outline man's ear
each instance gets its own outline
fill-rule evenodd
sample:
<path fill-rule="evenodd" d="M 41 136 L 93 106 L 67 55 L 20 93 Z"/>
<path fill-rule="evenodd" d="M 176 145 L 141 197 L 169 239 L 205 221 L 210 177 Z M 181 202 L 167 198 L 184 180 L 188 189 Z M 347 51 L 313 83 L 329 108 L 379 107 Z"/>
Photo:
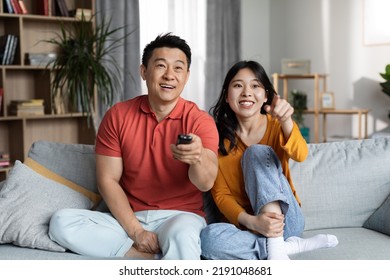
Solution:
<path fill-rule="evenodd" d="M 187 83 L 190 76 L 190 71 L 188 68 L 187 75 L 185 83 Z"/>
<path fill-rule="evenodd" d="M 140 66 L 140 74 L 143 80 L 146 80 L 146 73 L 145 75 L 146 71 L 146 67 L 142 64 Z"/>

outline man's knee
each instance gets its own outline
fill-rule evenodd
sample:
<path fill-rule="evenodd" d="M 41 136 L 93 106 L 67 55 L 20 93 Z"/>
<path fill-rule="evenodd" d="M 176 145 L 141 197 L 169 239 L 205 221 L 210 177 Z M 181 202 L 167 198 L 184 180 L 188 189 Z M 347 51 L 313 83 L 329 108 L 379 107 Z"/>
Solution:
<path fill-rule="evenodd" d="M 59 210 L 53 214 L 50 220 L 49 229 L 49 235 L 52 240 L 57 241 L 64 240 L 68 240 L 73 237 L 72 236 L 69 232 L 69 226 L 72 222 L 71 220 L 75 218 L 75 216 L 74 209 L 63 209 Z"/>

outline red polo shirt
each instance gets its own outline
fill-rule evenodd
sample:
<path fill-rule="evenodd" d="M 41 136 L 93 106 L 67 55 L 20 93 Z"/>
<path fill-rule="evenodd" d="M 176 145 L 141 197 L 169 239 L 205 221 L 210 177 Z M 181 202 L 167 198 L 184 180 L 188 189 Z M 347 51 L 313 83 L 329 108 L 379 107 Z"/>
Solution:
<path fill-rule="evenodd" d="M 214 151 L 217 155 L 218 147 L 218 133 L 214 121 L 211 116 L 197 107 L 195 103 L 180 98 L 174 110 L 162 121 L 158 122 L 149 105 L 147 95 L 142 95 L 130 100 L 115 104 L 105 115 L 99 128 L 96 143 L 96 153 L 107 156 L 116 157 L 121 157 L 123 161 L 123 172 L 120 183 L 127 195 L 131 207 L 135 211 L 159 209 L 189 211 L 204 216 L 202 194 L 190 181 L 188 177 L 188 165 L 173 158 L 169 145 L 175 143 L 179 133 L 192 133 L 198 135 L 201 139 L 204 147 Z"/>

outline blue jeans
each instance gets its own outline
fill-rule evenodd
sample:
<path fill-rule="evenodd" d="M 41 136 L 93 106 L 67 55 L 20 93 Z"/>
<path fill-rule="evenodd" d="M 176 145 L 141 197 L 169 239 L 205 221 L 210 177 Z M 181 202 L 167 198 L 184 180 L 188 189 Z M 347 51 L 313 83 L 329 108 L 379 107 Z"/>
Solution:
<path fill-rule="evenodd" d="M 248 195 L 253 211 L 255 215 L 259 214 L 263 206 L 271 202 L 279 201 L 281 209 L 285 217 L 284 239 L 294 236 L 300 236 L 304 229 L 304 218 L 300 207 L 283 172 L 280 161 L 274 151 L 270 146 L 260 145 L 252 145 L 246 149 L 242 157 L 241 161 L 246 191 Z M 215 223 L 207 226 L 201 233 L 202 256 L 208 259 L 220 259 L 224 260 L 233 259 L 267 259 L 267 248 L 266 243 L 267 239 L 265 236 L 248 231 L 239 229 L 235 225 L 227 223 Z"/>

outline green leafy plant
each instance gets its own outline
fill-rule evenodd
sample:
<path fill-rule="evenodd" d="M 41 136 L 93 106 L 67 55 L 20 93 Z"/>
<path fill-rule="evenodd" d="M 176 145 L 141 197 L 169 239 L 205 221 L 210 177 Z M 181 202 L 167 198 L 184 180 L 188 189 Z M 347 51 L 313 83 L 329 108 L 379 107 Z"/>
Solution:
<path fill-rule="evenodd" d="M 61 22 L 61 33 L 56 33 L 56 37 L 45 41 L 57 46 L 59 51 L 55 60 L 47 64 L 47 68 L 52 70 L 52 76 L 51 91 L 53 96 L 59 94 L 63 100 L 67 100 L 70 105 L 72 111 L 82 111 L 82 113 L 87 115 L 89 120 L 93 118 L 95 110 L 94 102 L 95 92 L 100 101 L 107 106 L 112 105 L 114 95 L 118 93 L 118 89 L 121 85 L 120 79 L 121 75 L 121 70 L 113 55 L 114 51 L 123 44 L 123 41 L 128 34 L 122 35 L 116 38 L 113 36 L 125 27 L 111 29 L 111 20 L 107 20 L 103 17 L 101 22 L 94 27 L 95 15 L 87 19 L 82 13 L 81 19 L 73 22 Z"/>
<path fill-rule="evenodd" d="M 304 112 L 307 108 L 307 94 L 304 92 L 296 90 L 292 90 L 291 93 L 291 98 L 292 96 L 291 103 L 292 107 L 293 105 L 294 111 L 293 118 L 300 128 L 302 128 L 305 126 L 304 123 Z"/>
<path fill-rule="evenodd" d="M 385 72 L 380 74 L 383 79 L 385 79 L 385 82 L 381 82 L 380 84 L 382 88 L 382 91 L 390 97 L 390 64 L 387 64 L 385 68 Z M 390 119 L 390 109 L 389 112 L 388 116 Z"/>
<path fill-rule="evenodd" d="M 386 80 L 385 82 L 381 82 L 380 84 L 382 87 L 382 91 L 390 97 L 390 64 L 389 64 L 385 66 L 385 71 L 384 73 L 380 73 L 381 77 Z"/>

